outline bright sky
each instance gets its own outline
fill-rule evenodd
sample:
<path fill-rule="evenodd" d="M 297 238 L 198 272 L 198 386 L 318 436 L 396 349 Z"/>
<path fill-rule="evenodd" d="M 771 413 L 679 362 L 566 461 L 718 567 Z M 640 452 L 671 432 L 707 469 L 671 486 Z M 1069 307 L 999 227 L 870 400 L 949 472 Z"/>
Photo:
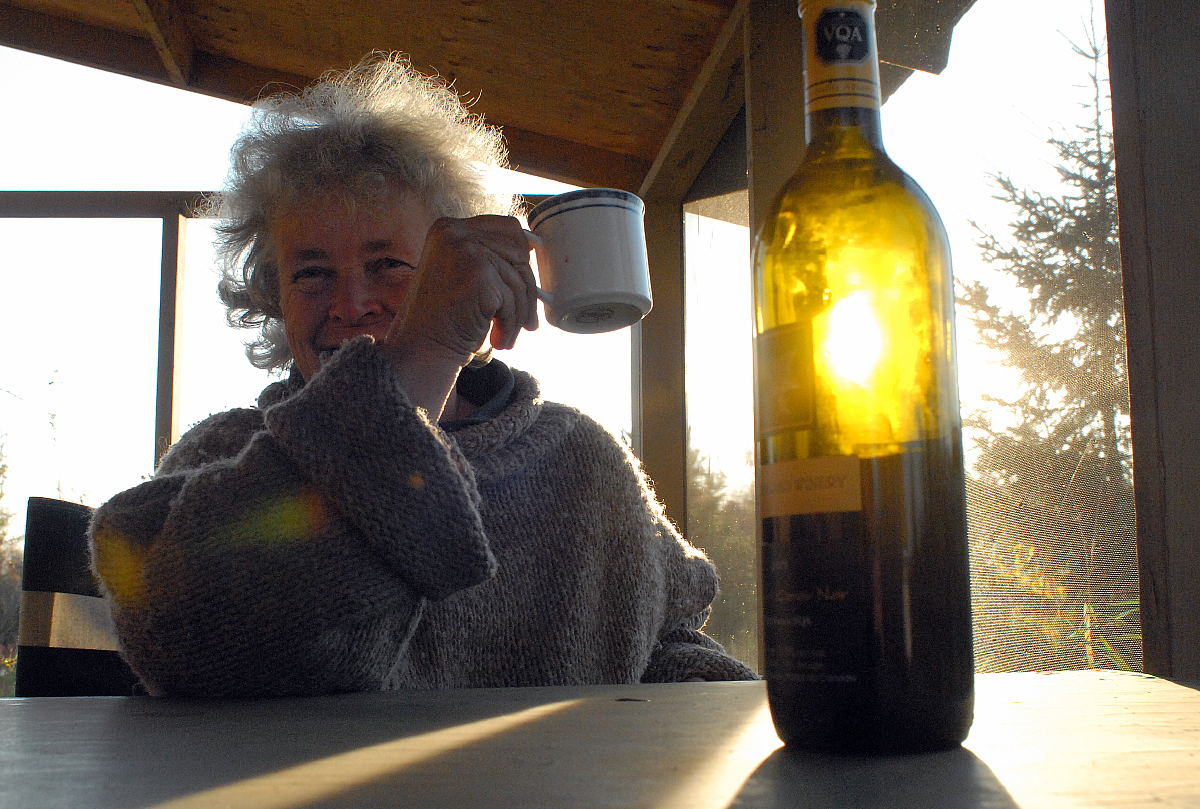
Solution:
<path fill-rule="evenodd" d="M 4 507 L 15 514 L 15 533 L 22 532 L 25 499 L 30 495 L 61 496 L 95 505 L 151 472 L 159 236 L 154 222 L 0 220 L 0 301 L 5 302 L 0 334 L 6 355 L 0 366 L 0 433 L 10 468 Z M 1069 132 L 1087 100 L 1087 63 L 1073 54 L 1063 34 L 1081 41 L 1091 0 L 979 0 L 955 30 L 950 65 L 941 76 L 914 75 L 884 108 L 885 142 L 892 157 L 923 185 L 943 215 L 953 243 L 956 274 L 965 279 L 987 274 L 975 255 L 972 219 L 1002 234 L 1010 212 L 992 198 L 989 174 L 1007 172 L 1019 183 L 1045 189 L 1057 182 L 1047 138 Z M 17 190 L 211 190 L 222 184 L 229 147 L 248 114 L 242 106 L 0 47 L 0 89 L 11 123 L 0 130 L 0 187 Z M 749 310 L 748 237 L 744 229 L 694 221 L 689 227 L 689 338 L 702 347 L 703 367 L 694 369 L 715 387 L 694 389 L 688 409 L 694 440 L 738 486 L 749 480 L 750 415 Z M 244 362 L 239 343 L 244 334 L 225 327 L 215 293 L 206 223 L 196 223 L 189 232 L 180 353 L 181 420 L 185 426 L 228 406 L 249 403 L 267 379 Z M 547 397 L 580 405 L 614 430 L 629 429 L 629 331 L 603 336 L 569 336 L 545 326 L 507 359 L 541 377 Z M 1012 384 L 972 345 L 969 325 L 959 322 L 964 407 L 971 407 L 992 384 Z M 518 191 L 543 194 L 562 187 L 530 178 L 516 178 Z"/>

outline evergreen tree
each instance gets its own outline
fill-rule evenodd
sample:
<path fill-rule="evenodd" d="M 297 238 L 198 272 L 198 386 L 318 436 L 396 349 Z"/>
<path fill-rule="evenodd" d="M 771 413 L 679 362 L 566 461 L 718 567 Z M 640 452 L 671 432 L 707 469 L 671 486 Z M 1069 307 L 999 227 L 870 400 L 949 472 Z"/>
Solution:
<path fill-rule="evenodd" d="M 721 588 L 705 631 L 724 646 L 728 652 L 754 668 L 757 664 L 758 607 L 755 509 L 752 489 L 731 490 L 724 472 L 712 470 L 710 461 L 691 443 L 689 431 L 687 457 L 688 503 L 687 508 L 687 534 L 690 542 L 705 551 L 716 566 L 721 579 Z"/>
<path fill-rule="evenodd" d="M 964 421 L 978 455 L 968 478 L 976 620 L 977 661 L 981 670 L 1105 667 L 1141 668 L 1128 392 L 1113 147 L 1102 68 L 1104 49 L 1093 32 L 1085 46 L 1073 45 L 1075 52 L 1092 63 L 1088 118 L 1072 139 L 1051 139 L 1063 188 L 1050 194 L 1020 188 L 1006 175 L 997 175 L 998 198 L 1017 209 L 1007 241 L 976 227 L 984 259 L 1023 292 L 1029 308 L 1023 311 L 995 303 L 985 285 L 977 281 L 960 286 L 959 306 L 971 319 L 982 341 L 1020 372 L 1022 385 L 1014 399 L 992 398 L 1013 421 L 998 425 L 982 410 Z"/>
<path fill-rule="evenodd" d="M 8 696 L 12 694 L 13 672 L 17 639 L 22 567 L 21 538 L 9 537 L 9 526 L 13 515 L 0 504 L 0 696 Z M 2 503 L 8 467 L 5 459 L 4 446 L 0 443 L 0 503 Z"/>

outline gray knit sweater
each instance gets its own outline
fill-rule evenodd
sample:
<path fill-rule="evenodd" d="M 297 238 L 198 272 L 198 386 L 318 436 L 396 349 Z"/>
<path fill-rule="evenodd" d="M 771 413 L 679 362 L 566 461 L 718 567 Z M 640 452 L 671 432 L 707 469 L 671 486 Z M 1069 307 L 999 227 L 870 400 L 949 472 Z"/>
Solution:
<path fill-rule="evenodd" d="M 110 597 L 124 656 L 153 693 L 216 695 L 318 694 L 341 691 L 754 678 L 753 673 L 700 631 L 718 587 L 714 569 L 701 552 L 687 544 L 664 516 L 632 456 L 601 427 L 574 409 L 541 401 L 534 378 L 517 371 L 513 400 L 496 418 L 447 434 L 410 405 L 370 338 L 356 338 L 336 353 L 306 386 L 290 381 L 269 385 L 255 409 L 238 409 L 211 417 L 188 432 L 165 456 L 154 478 L 113 498 L 97 511 L 92 527 L 93 564 Z"/>

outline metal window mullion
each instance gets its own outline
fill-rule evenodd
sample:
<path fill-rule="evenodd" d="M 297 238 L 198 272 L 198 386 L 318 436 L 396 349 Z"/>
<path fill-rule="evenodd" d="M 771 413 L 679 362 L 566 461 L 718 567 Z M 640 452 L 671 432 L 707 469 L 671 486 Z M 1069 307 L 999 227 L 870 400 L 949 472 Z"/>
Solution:
<path fill-rule="evenodd" d="M 163 222 L 160 285 L 157 381 L 154 451 L 154 466 L 172 443 L 175 434 L 174 423 L 176 389 L 175 382 L 176 329 L 178 305 L 178 291 L 184 244 L 184 216 L 177 214 L 169 214 L 162 217 Z"/>

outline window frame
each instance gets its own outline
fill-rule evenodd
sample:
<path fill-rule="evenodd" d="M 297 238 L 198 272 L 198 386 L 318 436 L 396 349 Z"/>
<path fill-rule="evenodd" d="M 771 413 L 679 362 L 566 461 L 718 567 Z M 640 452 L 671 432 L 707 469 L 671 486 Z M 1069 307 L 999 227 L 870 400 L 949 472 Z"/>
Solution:
<path fill-rule="evenodd" d="M 204 192 L 108 191 L 0 191 L 0 217 L 6 218 L 115 219 L 158 219 L 162 223 L 155 419 L 153 439 L 154 465 L 171 444 L 175 424 L 175 349 L 179 275 L 182 266 L 187 219 L 193 217 Z"/>

